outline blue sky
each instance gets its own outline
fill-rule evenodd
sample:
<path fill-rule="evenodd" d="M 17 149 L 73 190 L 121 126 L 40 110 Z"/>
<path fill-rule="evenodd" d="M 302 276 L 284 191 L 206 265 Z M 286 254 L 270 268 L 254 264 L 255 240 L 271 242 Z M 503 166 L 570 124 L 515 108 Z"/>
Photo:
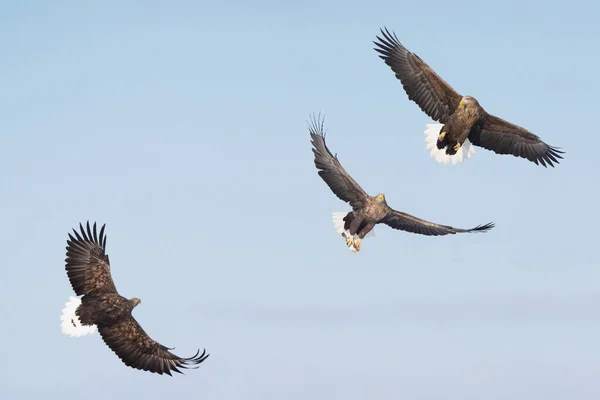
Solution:
<path fill-rule="evenodd" d="M 394 2 L 193 2 L 28 2 L 0 3 L 0 151 L 2 218 L 0 263 L 3 267 L 0 393 L 4 399 L 57 398 L 86 393 L 86 399 L 123 398 L 133 393 L 148 399 L 187 395 L 211 399 L 398 399 L 597 399 L 600 394 L 600 263 L 597 248 L 598 202 L 597 138 L 599 5 L 592 2 Z M 425 149 L 423 130 L 431 120 L 409 101 L 399 82 L 373 49 L 372 41 L 384 25 L 461 93 L 474 95 L 488 111 L 527 128 L 566 152 L 564 161 L 555 169 L 478 149 L 474 158 L 454 167 L 435 163 Z M 205 347 L 212 356 L 198 369 L 172 379 L 126 368 L 96 335 L 73 339 L 60 333 L 60 310 L 72 292 L 63 268 L 68 231 L 87 219 L 107 224 L 107 249 L 119 293 L 144 300 L 133 314 L 151 336 L 186 357 Z M 383 192 L 392 207 L 435 222 L 466 228 L 492 221 L 497 227 L 485 234 L 431 238 L 378 227 L 357 256 L 350 253 L 331 225 L 331 212 L 348 210 L 317 176 L 305 121 L 313 110 L 325 112 L 328 144 L 355 179 L 371 194 Z"/>

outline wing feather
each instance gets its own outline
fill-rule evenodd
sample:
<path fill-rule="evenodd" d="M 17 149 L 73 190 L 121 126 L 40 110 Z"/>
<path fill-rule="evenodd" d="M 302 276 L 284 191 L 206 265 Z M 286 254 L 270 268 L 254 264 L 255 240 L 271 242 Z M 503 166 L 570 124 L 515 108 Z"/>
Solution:
<path fill-rule="evenodd" d="M 386 216 L 383 217 L 379 222 L 387 225 L 394 229 L 430 236 L 439 236 L 451 234 L 470 232 L 484 232 L 494 227 L 494 223 L 483 224 L 471 229 L 461 229 L 439 224 L 433 223 L 390 208 Z"/>
<path fill-rule="evenodd" d="M 95 222 L 91 230 L 89 220 L 85 230 L 80 222 L 80 233 L 73 229 L 74 236 L 69 233 L 67 242 L 66 253 L 66 271 L 72 287 L 77 295 L 92 295 L 104 292 L 116 292 L 116 288 L 111 276 L 109 257 L 105 252 L 106 244 L 106 237 L 104 233 L 105 225 L 103 225 L 98 236 Z"/>
<path fill-rule="evenodd" d="M 323 128 L 324 120 L 320 118 L 320 113 L 318 117 L 312 116 L 311 120 L 308 124 L 313 146 L 313 151 L 315 158 L 314 162 L 319 172 L 317 172 L 337 197 L 351 205 L 354 210 L 362 208 L 367 196 L 367 194 L 355 180 L 348 174 L 342 166 L 337 157 L 332 154 L 326 145 L 325 138 L 325 133 Z"/>
<path fill-rule="evenodd" d="M 400 42 L 394 33 L 390 33 L 385 27 L 381 31 L 383 38 L 377 36 L 378 42 L 373 42 L 377 47 L 373 49 L 378 52 L 380 57 L 395 73 L 396 78 L 400 80 L 410 100 L 414 101 L 420 109 L 434 120 L 445 123 L 457 108 L 462 96 L 458 93 L 418 56 L 405 48 Z"/>
<path fill-rule="evenodd" d="M 545 167 L 548 165 L 554 167 L 554 163 L 559 164 L 559 159 L 564 158 L 560 155 L 565 153 L 558 148 L 551 146 L 542 141 L 540 137 L 525 129 L 493 115 L 486 113 L 482 125 L 476 125 L 469 136 L 469 140 L 475 145 L 485 148 L 499 154 L 508 154 L 524 158 L 535 163 L 536 165 L 540 164 Z"/>
<path fill-rule="evenodd" d="M 179 369 L 199 368 L 195 365 L 201 364 L 209 356 L 205 349 L 201 355 L 199 349 L 194 356 L 187 358 L 180 357 L 170 352 L 171 349 L 151 339 L 142 328 L 132 315 L 113 325 L 99 328 L 99 332 L 103 340 L 106 344 L 122 361 L 126 365 L 133 368 L 159 374 L 167 374 L 172 376 L 172 372 L 182 373 Z"/>

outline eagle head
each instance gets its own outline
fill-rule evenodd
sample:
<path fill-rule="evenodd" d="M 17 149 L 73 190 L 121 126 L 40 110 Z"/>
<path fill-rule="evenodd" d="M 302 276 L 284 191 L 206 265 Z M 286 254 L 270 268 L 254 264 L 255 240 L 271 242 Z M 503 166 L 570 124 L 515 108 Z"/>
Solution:
<path fill-rule="evenodd" d="M 483 110 L 476 99 L 471 96 L 465 96 L 460 99 L 459 107 L 460 111 L 466 115 L 470 115 L 471 117 L 478 118 L 481 116 Z"/>
<path fill-rule="evenodd" d="M 463 96 L 460 101 L 459 106 L 465 109 L 475 107 L 479 105 L 478 101 L 473 97 L 468 95 L 467 96 Z"/>
<path fill-rule="evenodd" d="M 382 193 L 375 195 L 375 200 L 379 202 L 385 202 L 385 198 L 384 194 L 380 194 Z"/>
<path fill-rule="evenodd" d="M 141 300 L 138 298 L 134 298 L 130 299 L 130 301 L 132 305 L 132 309 L 136 307 L 137 305 L 141 303 Z"/>

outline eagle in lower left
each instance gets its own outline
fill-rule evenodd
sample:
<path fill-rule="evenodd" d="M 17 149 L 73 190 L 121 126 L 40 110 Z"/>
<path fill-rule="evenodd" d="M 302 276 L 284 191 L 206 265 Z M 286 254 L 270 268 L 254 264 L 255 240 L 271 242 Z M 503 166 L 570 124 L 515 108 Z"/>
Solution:
<path fill-rule="evenodd" d="M 137 298 L 127 299 L 118 293 L 111 275 L 109 258 L 105 251 L 106 247 L 105 224 L 97 235 L 96 222 L 92 229 L 88 220 L 86 229 L 79 223 L 80 231 L 73 230 L 75 237 L 69 233 L 66 250 L 66 271 L 72 287 L 78 297 L 71 297 L 62 311 L 61 320 L 61 329 L 64 334 L 76 337 L 93 333 L 97 330 L 105 343 L 121 360 L 126 366 L 162 375 L 167 374 L 172 376 L 172 372 L 182 373 L 179 369 L 197 368 L 208 356 L 205 349 L 201 355 L 199 351 L 191 358 L 183 358 L 171 353 L 172 348 L 167 348 L 149 337 L 132 315 L 132 311 L 142 301 Z"/>

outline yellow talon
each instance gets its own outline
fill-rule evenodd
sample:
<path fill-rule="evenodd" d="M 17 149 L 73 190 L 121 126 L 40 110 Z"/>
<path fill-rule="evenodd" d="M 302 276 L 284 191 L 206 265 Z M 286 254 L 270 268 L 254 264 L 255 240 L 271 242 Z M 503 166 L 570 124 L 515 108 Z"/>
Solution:
<path fill-rule="evenodd" d="M 441 132 L 439 135 L 438 140 L 443 140 L 445 138 L 446 132 Z"/>
<path fill-rule="evenodd" d="M 457 153 L 458 151 L 461 147 L 461 145 L 462 144 L 458 143 L 454 146 L 454 149 Z"/>
<path fill-rule="evenodd" d="M 347 247 L 351 248 L 354 243 L 354 236 L 351 236 L 346 239 L 346 240 Z"/>
<path fill-rule="evenodd" d="M 357 251 L 360 251 L 360 246 L 361 240 L 358 238 L 356 238 L 354 242 L 354 245 Z"/>

